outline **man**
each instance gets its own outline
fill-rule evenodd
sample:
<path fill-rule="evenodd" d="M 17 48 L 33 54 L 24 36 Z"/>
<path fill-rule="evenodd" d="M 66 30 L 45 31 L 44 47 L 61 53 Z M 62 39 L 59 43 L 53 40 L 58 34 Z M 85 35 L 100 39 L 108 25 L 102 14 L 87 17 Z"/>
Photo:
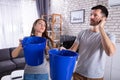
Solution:
<path fill-rule="evenodd" d="M 90 25 L 91 25 L 90 29 L 84 30 L 80 32 L 71 48 L 69 49 L 75 52 L 78 48 L 79 50 L 80 57 L 79 55 L 78 60 L 76 67 L 75 72 L 73 75 L 73 80 L 103 80 L 104 74 L 105 64 L 107 55 L 108 56 L 112 56 L 115 52 L 115 36 L 111 34 L 110 34 L 107 32 L 105 32 L 104 26 L 106 22 L 106 20 L 108 16 L 108 11 L 105 6 L 100 5 L 98 5 L 96 6 L 92 8 L 91 8 Z"/>

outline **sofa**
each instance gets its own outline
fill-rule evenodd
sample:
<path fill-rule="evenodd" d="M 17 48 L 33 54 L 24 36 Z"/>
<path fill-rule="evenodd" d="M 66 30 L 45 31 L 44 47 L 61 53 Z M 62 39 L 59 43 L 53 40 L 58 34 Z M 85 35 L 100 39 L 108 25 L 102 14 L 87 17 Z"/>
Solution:
<path fill-rule="evenodd" d="M 72 45 L 74 42 L 76 38 L 76 36 L 66 35 L 61 35 L 60 38 L 60 42 L 61 46 L 66 47 L 64 48 L 69 49 Z"/>
<path fill-rule="evenodd" d="M 19 56 L 15 58 L 12 58 L 11 54 L 14 48 L 15 50 L 15 47 L 14 47 L 10 48 L 0 49 L 0 80 L 1 78 L 1 77 L 5 75 L 9 75 L 12 71 L 20 69 L 24 69 L 25 65 L 25 61 L 23 51 L 21 51 Z"/>

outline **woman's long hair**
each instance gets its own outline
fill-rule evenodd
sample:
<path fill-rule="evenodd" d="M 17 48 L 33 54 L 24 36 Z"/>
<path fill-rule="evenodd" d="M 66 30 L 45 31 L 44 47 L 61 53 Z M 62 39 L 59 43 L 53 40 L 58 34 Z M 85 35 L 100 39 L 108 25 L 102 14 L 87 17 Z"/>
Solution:
<path fill-rule="evenodd" d="M 42 35 L 42 37 L 44 37 L 50 40 L 52 44 L 53 47 L 53 42 L 51 38 L 48 36 L 47 27 L 47 21 L 43 19 L 37 19 L 33 24 L 30 36 L 35 36 L 35 29 L 34 28 L 39 20 L 43 20 L 45 23 L 45 30 Z"/>

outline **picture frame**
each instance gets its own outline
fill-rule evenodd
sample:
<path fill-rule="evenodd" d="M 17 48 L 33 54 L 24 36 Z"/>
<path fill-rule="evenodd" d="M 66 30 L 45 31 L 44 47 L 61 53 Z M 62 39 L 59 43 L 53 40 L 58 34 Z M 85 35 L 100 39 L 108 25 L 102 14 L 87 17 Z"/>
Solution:
<path fill-rule="evenodd" d="M 82 10 L 78 10 L 72 11 L 70 13 L 70 22 L 74 24 L 75 23 L 83 23 L 85 18 L 85 10 L 83 8 Z"/>

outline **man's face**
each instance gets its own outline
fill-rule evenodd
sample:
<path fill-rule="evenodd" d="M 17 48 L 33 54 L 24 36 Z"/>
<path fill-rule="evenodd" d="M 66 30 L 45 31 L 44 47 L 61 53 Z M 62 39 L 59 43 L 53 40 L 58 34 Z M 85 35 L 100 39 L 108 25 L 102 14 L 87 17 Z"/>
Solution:
<path fill-rule="evenodd" d="M 91 11 L 90 21 L 90 25 L 93 26 L 97 26 L 101 21 L 103 17 L 103 14 L 102 14 L 100 9 L 96 9 Z"/>

